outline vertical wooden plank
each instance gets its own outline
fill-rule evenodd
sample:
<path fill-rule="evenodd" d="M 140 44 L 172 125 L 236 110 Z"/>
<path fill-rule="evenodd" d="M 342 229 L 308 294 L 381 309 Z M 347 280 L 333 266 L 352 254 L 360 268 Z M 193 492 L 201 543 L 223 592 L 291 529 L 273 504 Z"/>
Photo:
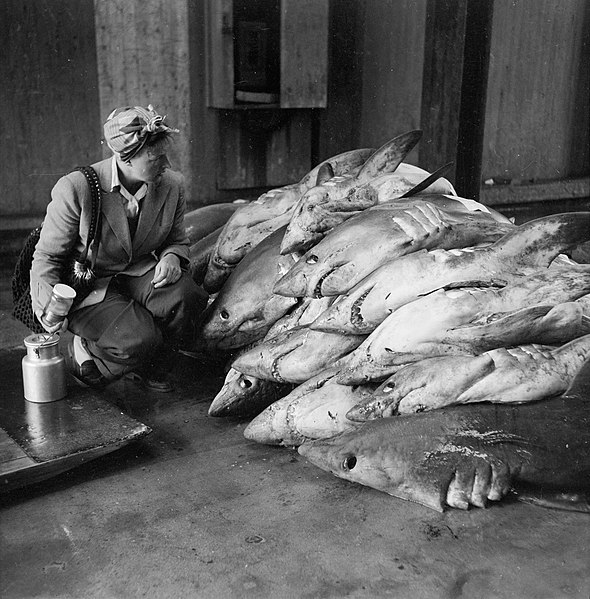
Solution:
<path fill-rule="evenodd" d="M 246 111 L 236 111 L 231 110 L 219 112 L 219 148 L 217 172 L 217 184 L 220 189 L 233 189 L 259 187 L 265 185 L 265 155 L 266 139 L 255 131 L 250 131 L 245 122 L 248 115 Z"/>
<path fill-rule="evenodd" d="M 467 0 L 428 0 L 426 17 L 424 63 L 422 95 L 421 124 L 424 133 L 419 150 L 420 166 L 431 171 L 453 160 L 456 164 L 460 114 L 461 90 L 463 75 L 463 56 L 466 26 Z M 452 172 L 447 178 L 455 180 Z"/>
<path fill-rule="evenodd" d="M 312 168 L 311 159 L 311 110 L 290 110 L 287 123 L 274 131 L 268 142 L 266 152 L 266 184 L 270 186 L 275 187 L 299 181 Z"/>
<path fill-rule="evenodd" d="M 207 71 L 208 106 L 219 108 L 231 108 L 234 103 L 234 53 L 233 49 L 234 39 L 233 8 L 233 0 L 205 0 Z"/>
<path fill-rule="evenodd" d="M 280 73 L 281 85 L 280 102 L 282 108 L 320 108 L 326 106 L 327 98 L 328 18 L 328 0 L 281 0 L 281 66 Z"/>
<path fill-rule="evenodd" d="M 168 116 L 168 122 L 180 130 L 170 151 L 170 157 L 174 168 L 188 174 L 192 169 L 189 140 L 191 128 L 189 86 L 188 0 L 145 0 L 140 4 L 123 0 L 95 1 L 101 115 L 103 122 L 113 108 L 120 106 L 153 104 L 157 111 Z M 191 179 L 187 177 L 190 195 Z"/>
<path fill-rule="evenodd" d="M 309 110 L 284 111 L 276 109 L 224 110 L 220 116 L 220 148 L 218 178 L 219 189 L 243 189 L 281 186 L 299 181 L 311 168 L 311 131 Z"/>
<path fill-rule="evenodd" d="M 184 173 L 186 177 L 191 183 L 191 195 L 186 197 L 191 207 L 196 207 L 224 199 L 217 188 L 217 179 L 218 155 L 220 151 L 218 128 L 218 111 L 208 107 L 206 81 L 207 58 L 205 4 L 204 0 L 190 0 L 189 6 L 189 90 L 191 123 L 189 140 L 190 162 L 190 170 Z"/>
<path fill-rule="evenodd" d="M 21 219 L 24 227 L 30 226 L 28 219 L 38 222 L 44 213 L 51 189 L 59 177 L 77 165 L 91 162 L 100 157 L 100 129 L 92 0 L 4 0 L 0 5 L 0 74 L 0 104 L 2 111 L 0 122 L 0 162 L 2 169 L 0 180 L 0 213 L 5 221 L 9 218 Z"/>
<path fill-rule="evenodd" d="M 466 22 L 464 57 L 457 151 L 455 187 L 466 197 L 478 200 L 480 196 L 486 100 L 494 1 L 484 2 L 477 0 L 468 0 Z"/>
<path fill-rule="evenodd" d="M 483 162 L 482 179 L 514 180 L 551 179 L 588 174 L 590 167 L 588 134 L 590 118 L 589 102 L 590 92 L 590 4 L 585 0 L 522 0 L 518 2 L 496 2 L 494 11 Z"/>
<path fill-rule="evenodd" d="M 330 4 L 329 27 L 329 50 L 328 102 L 326 110 L 319 110 L 314 113 L 316 136 L 313 141 L 313 152 L 312 161 L 314 165 L 325 159 L 345 151 L 359 147 L 361 127 L 362 87 L 362 44 L 364 28 L 364 0 L 333 0 Z"/>
<path fill-rule="evenodd" d="M 103 2 L 99 0 L 95 0 L 95 18 L 101 117 L 102 122 L 115 107 L 130 104 L 139 104 L 138 92 L 139 86 L 138 51 L 135 21 L 135 3 L 128 3 L 126 7 L 120 2 Z M 109 150 L 105 148 L 105 155 L 108 155 Z"/>
<path fill-rule="evenodd" d="M 421 109 L 426 13 L 427 0 L 365 0 L 364 31 L 362 53 L 362 102 L 360 147 L 377 147 L 399 134 L 421 127 Z M 406 159 L 415 164 L 421 144 Z"/>

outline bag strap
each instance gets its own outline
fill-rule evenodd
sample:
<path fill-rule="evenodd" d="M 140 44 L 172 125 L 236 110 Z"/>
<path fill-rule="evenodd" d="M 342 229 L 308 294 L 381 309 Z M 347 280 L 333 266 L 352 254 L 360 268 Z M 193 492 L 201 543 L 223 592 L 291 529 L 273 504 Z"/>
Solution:
<path fill-rule="evenodd" d="M 89 184 L 91 195 L 91 218 L 86 246 L 78 260 L 83 263 L 86 259 L 91 245 L 92 245 L 92 268 L 95 264 L 100 235 L 96 235 L 101 219 L 101 189 L 99 180 L 95 170 L 90 166 L 81 166 L 74 169 L 81 171 L 85 176 Z"/>

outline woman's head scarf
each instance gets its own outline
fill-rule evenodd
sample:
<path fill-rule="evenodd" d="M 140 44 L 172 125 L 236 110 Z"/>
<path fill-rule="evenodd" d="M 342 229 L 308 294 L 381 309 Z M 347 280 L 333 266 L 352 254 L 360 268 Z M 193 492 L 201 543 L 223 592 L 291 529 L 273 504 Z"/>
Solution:
<path fill-rule="evenodd" d="M 169 128 L 163 122 L 166 117 L 158 114 L 150 104 L 147 108 L 136 106 L 127 106 L 113 110 L 104 124 L 104 135 L 109 148 L 120 155 L 123 161 L 128 161 L 140 151 L 152 135 L 160 133 L 177 133 L 178 129 Z"/>

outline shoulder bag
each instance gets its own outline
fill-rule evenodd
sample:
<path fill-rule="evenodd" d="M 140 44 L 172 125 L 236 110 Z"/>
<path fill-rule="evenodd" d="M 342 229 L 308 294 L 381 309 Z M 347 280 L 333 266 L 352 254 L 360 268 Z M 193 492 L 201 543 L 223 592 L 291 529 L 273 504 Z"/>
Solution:
<path fill-rule="evenodd" d="M 84 166 L 75 168 L 84 174 L 90 187 L 92 204 L 91 219 L 86 247 L 81 254 L 71 256 L 65 263 L 61 274 L 60 281 L 74 288 L 77 294 L 77 302 L 89 294 L 96 280 L 94 269 L 100 236 L 96 234 L 99 229 L 101 210 L 101 189 L 97 174 L 91 166 Z M 44 329 L 33 313 L 30 292 L 30 274 L 35 248 L 39 240 L 42 224 L 30 232 L 18 257 L 11 282 L 13 303 L 12 316 L 24 324 L 34 333 L 43 333 Z M 92 246 L 91 260 L 88 260 L 88 253 Z"/>

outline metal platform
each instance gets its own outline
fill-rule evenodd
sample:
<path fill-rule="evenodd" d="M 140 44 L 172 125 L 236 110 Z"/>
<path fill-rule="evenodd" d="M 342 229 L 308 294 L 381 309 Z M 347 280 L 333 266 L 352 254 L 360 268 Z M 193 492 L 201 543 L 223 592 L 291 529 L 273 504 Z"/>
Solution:
<path fill-rule="evenodd" d="M 125 414 L 108 400 L 108 390 L 98 392 L 72 384 L 68 384 L 68 395 L 63 399 L 49 403 L 33 403 L 24 399 L 23 392 L 21 362 L 25 349 L 0 350 L 3 375 L 0 380 L 0 492 L 4 492 L 46 479 L 113 451 L 152 432 L 150 428 Z"/>

